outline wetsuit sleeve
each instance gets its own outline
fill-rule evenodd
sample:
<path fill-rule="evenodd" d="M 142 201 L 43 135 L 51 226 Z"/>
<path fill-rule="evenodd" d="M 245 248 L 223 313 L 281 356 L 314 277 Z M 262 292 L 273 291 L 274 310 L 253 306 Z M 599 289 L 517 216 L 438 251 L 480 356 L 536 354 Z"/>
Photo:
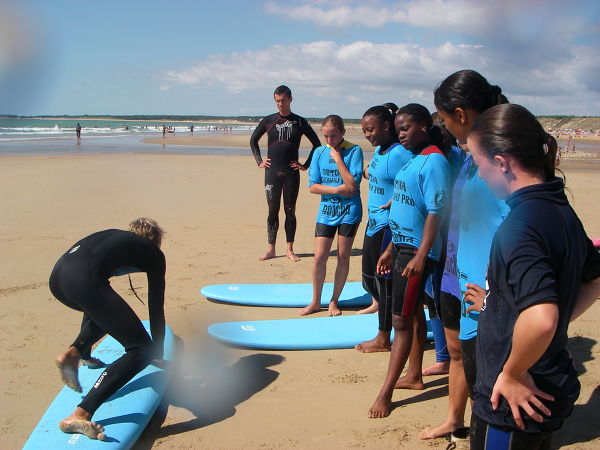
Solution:
<path fill-rule="evenodd" d="M 308 172 L 309 178 L 309 182 L 308 186 L 310 187 L 314 184 L 322 184 L 321 171 L 320 165 L 319 163 L 321 154 L 323 149 L 327 147 L 321 147 L 316 150 L 317 155 L 315 160 L 310 166 Z M 312 156 L 312 151 L 311 154 Z"/>
<path fill-rule="evenodd" d="M 422 181 L 423 196 L 426 208 L 429 213 L 444 216 L 448 200 L 448 192 L 450 173 L 450 167 L 445 157 L 440 154 L 432 154 L 421 173 Z"/>
<path fill-rule="evenodd" d="M 353 177 L 357 183 L 359 186 L 363 178 L 363 172 L 364 158 L 362 149 L 358 146 L 355 146 L 350 164 L 350 167 L 348 167 L 349 172 Z"/>
<path fill-rule="evenodd" d="M 163 252 L 159 248 L 152 244 L 156 249 L 149 253 L 147 264 L 148 292 L 148 304 L 150 323 L 152 338 L 155 348 L 155 358 L 162 359 L 163 355 L 165 328 L 164 303 L 166 263 Z"/>
<path fill-rule="evenodd" d="M 306 161 L 303 165 L 306 168 L 310 167 L 313 156 L 316 149 L 321 146 L 321 143 L 319 137 L 310 125 L 305 119 L 302 119 L 302 127 L 303 133 L 309 140 L 312 143 L 313 147 Z"/>
<path fill-rule="evenodd" d="M 264 134 L 267 130 L 266 119 L 263 119 L 255 129 L 250 139 L 250 145 L 252 153 L 255 158 L 258 166 L 263 162 L 259 146 L 259 141 Z"/>

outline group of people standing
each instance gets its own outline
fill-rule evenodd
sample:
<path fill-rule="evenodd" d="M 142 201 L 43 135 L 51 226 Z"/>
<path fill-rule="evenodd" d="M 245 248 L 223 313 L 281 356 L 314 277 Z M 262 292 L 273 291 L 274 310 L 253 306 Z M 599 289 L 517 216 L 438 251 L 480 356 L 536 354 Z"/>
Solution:
<path fill-rule="evenodd" d="M 447 420 L 420 433 L 422 439 L 441 437 L 463 426 L 467 400 L 472 402 L 470 437 L 472 449 L 550 449 L 552 436 L 571 412 L 580 387 L 575 366 L 566 345 L 568 324 L 591 306 L 600 294 L 600 257 L 566 198 L 563 180 L 555 175 L 557 144 L 527 109 L 509 103 L 499 87 L 491 85 L 477 72 L 464 70 L 447 77 L 433 91 L 438 124 L 424 106 L 412 103 L 399 108 L 391 103 L 367 109 L 361 122 L 365 137 L 375 148 L 373 158 L 365 169 L 362 148 L 347 141 L 342 117 L 330 114 L 321 125 L 325 146 L 305 119 L 291 112 L 292 94 L 286 86 L 277 87 L 274 96 L 279 112 L 263 119 L 249 141 L 258 167 L 265 170 L 265 189 L 268 205 L 268 249 L 260 260 L 274 259 L 281 198 L 284 203 L 287 258 L 298 262 L 293 246 L 296 228 L 295 206 L 300 186 L 300 171 L 309 171 L 309 191 L 322 196 L 315 231 L 312 302 L 298 313 L 306 315 L 319 311 L 328 255 L 337 233 L 337 265 L 328 315 L 342 314 L 337 304 L 348 274 L 350 253 L 362 216 L 360 181 L 369 179 L 368 217 L 362 256 L 363 285 L 373 298 L 373 304 L 363 312 L 378 312 L 379 328 L 374 339 L 356 346 L 362 352 L 390 351 L 387 375 L 367 417 L 380 418 L 390 415 L 394 388 L 423 389 L 422 360 L 427 327 L 423 304 L 426 298 L 431 319 L 439 318 L 444 330 L 435 336 L 436 344 L 446 342 L 449 354 L 449 398 Z M 101 376 L 72 414 L 60 422 L 59 428 L 66 433 L 81 433 L 93 439 L 105 439 L 104 428 L 91 418 L 99 406 L 149 364 L 163 364 L 165 257 L 160 248 L 163 231 L 153 219 L 141 218 L 131 223 L 129 231 L 104 230 L 78 241 L 59 259 L 50 277 L 50 290 L 59 301 L 84 314 L 80 332 L 72 345 L 55 359 L 65 384 L 81 393 L 77 372 L 80 362 L 103 370 Z M 151 339 L 134 312 L 110 286 L 110 277 L 135 272 L 147 273 Z M 90 354 L 91 346 L 108 333 L 124 346 L 126 354 L 108 367 Z M 308 136 L 313 148 L 305 164 L 298 163 L 301 136 Z M 258 144 L 264 133 L 268 134 L 268 157 L 263 161 Z M 408 360 L 407 375 L 399 378 Z"/>
<path fill-rule="evenodd" d="M 438 125 L 424 106 L 412 103 L 400 108 L 390 103 L 368 109 L 361 120 L 364 136 L 375 148 L 374 157 L 364 171 L 362 148 L 345 140 L 345 127 L 340 116 L 327 116 L 322 125 L 325 147 L 305 119 L 290 112 L 291 90 L 281 85 L 274 95 L 279 112 L 262 120 L 249 141 L 258 166 L 265 170 L 265 188 L 269 210 L 267 223 L 269 248 L 260 260 L 274 258 L 281 196 L 284 200 L 287 258 L 299 261 L 293 249 L 296 226 L 295 209 L 300 180 L 299 171 L 309 170 L 309 190 L 322 196 L 315 231 L 315 254 L 312 272 L 313 300 L 299 312 L 303 316 L 321 310 L 321 295 L 329 252 L 338 232 L 338 258 L 328 315 L 341 315 L 337 302 L 348 275 L 350 251 L 362 216 L 360 182 L 363 177 L 369 181 L 368 216 L 362 255 L 363 285 L 373 298 L 373 305 L 361 312 L 379 312 L 379 329 L 374 339 L 356 346 L 360 352 L 391 351 L 386 378 L 368 416 L 376 419 L 390 415 L 394 388 L 423 389 L 422 360 L 427 327 L 423 306 L 426 297 L 430 318 L 442 321 L 443 333 L 438 332 L 434 339 L 446 343 L 449 356 L 449 402 L 447 420 L 420 433 L 422 439 L 441 437 L 463 427 L 467 400 L 472 401 L 470 436 L 471 448 L 550 449 L 552 432 L 560 428 L 579 395 L 578 375 L 566 346 L 568 323 L 586 310 L 600 295 L 600 257 L 565 197 L 563 180 L 555 175 L 557 144 L 531 113 L 521 106 L 510 104 L 498 86 L 491 85 L 480 73 L 465 69 L 446 78 L 433 90 Z M 313 148 L 305 164 L 298 163 L 298 149 L 302 135 L 308 136 Z M 257 141 L 268 132 L 268 159 L 262 160 Z M 408 360 L 407 375 L 399 378 Z M 431 286 L 428 297 L 424 294 L 429 280 Z"/>

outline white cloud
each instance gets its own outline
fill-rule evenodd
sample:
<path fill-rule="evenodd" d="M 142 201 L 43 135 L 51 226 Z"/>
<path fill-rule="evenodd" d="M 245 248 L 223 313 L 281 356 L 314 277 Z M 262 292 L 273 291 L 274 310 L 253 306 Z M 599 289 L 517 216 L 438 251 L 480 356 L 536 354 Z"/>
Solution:
<path fill-rule="evenodd" d="M 160 85 L 162 86 L 159 86 L 158 90 L 161 91 L 168 91 L 172 89 L 172 86 L 164 85 Z"/>
<path fill-rule="evenodd" d="M 252 92 L 271 92 L 274 86 L 287 83 L 295 93 L 299 88 L 312 99 L 308 108 L 327 113 L 325 102 L 335 102 L 356 110 L 387 101 L 400 103 L 419 102 L 431 106 L 433 88 L 452 72 L 467 68 L 479 71 L 492 83 L 501 86 L 507 95 L 540 108 L 536 113 L 559 113 L 598 114 L 600 107 L 600 51 L 597 47 L 573 44 L 575 36 L 586 33 L 585 20 L 575 14 L 562 14 L 567 6 L 554 0 L 498 0 L 494 2 L 483 2 L 479 0 L 421 0 L 404 2 L 384 3 L 379 1 L 351 2 L 334 1 L 282 2 L 271 1 L 265 5 L 266 12 L 292 20 L 315 23 L 320 27 L 383 27 L 389 23 L 403 23 L 408 33 L 415 27 L 423 27 L 436 31 L 436 44 L 424 40 L 410 43 L 399 42 L 395 30 L 386 44 L 363 40 L 342 44 L 329 40 L 301 43 L 280 44 L 259 50 L 213 55 L 188 68 L 167 71 L 161 75 L 165 84 L 224 89 L 241 98 Z M 578 110 L 571 99 L 580 99 L 583 103 Z M 451 31 L 446 42 L 440 43 L 445 31 Z M 560 16 L 560 27 L 556 26 L 556 15 Z"/>

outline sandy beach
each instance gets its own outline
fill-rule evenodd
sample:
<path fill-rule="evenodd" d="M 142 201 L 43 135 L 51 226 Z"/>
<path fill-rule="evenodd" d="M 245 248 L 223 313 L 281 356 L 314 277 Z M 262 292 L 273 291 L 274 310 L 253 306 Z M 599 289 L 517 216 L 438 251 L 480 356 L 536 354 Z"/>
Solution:
<path fill-rule="evenodd" d="M 140 216 L 154 217 L 167 232 L 162 247 L 167 259 L 166 319 L 178 338 L 178 360 L 165 400 L 169 407 L 163 424 L 147 431 L 133 448 L 137 450 L 156 449 L 336 449 L 446 448 L 446 440 L 422 441 L 417 436 L 421 430 L 444 420 L 447 406 L 447 376 L 427 377 L 424 391 L 396 391 L 392 415 L 383 419 L 367 419 L 367 412 L 376 397 L 386 372 L 389 354 L 362 354 L 352 349 L 320 351 L 260 351 L 223 347 L 207 335 L 206 328 L 213 323 L 226 321 L 298 318 L 296 309 L 244 307 L 212 303 L 199 294 L 204 285 L 224 283 L 310 283 L 315 221 L 319 197 L 309 193 L 304 172 L 298 204 L 298 227 L 295 248 L 302 261 L 294 263 L 284 257 L 284 232 L 280 230 L 277 258 L 262 263 L 257 259 L 266 249 L 266 214 L 263 177 L 248 149 L 248 156 L 133 154 L 88 154 L 45 156 L 0 156 L 0 290 L 1 388 L 0 441 L 4 450 L 20 449 L 62 385 L 53 358 L 66 349 L 78 332 L 82 316 L 54 299 L 48 288 L 48 277 L 56 260 L 77 240 L 93 232 L 109 228 L 125 228 L 130 221 Z M 580 371 L 581 393 L 573 414 L 555 436 L 553 448 L 596 450 L 600 445 L 600 394 L 599 301 L 585 315 L 571 324 L 569 347 Z M 600 164 L 577 161 L 562 164 L 572 195 L 570 201 L 590 236 L 600 236 Z M 249 134 L 167 138 L 166 146 L 188 139 L 187 145 L 248 147 Z M 133 296 L 126 277 L 117 277 L 111 283 L 144 320 L 148 309 Z M 365 225 L 360 227 L 351 257 L 349 281 L 360 281 L 360 253 Z M 147 290 L 144 274 L 134 274 L 131 280 L 143 300 Z M 370 145 L 356 132 L 348 139 L 371 151 Z M 425 367 L 434 361 L 433 345 L 427 346 L 424 358 Z M 330 258 L 327 281 L 332 281 L 336 258 Z M 368 190 L 363 183 L 362 195 L 365 206 Z"/>

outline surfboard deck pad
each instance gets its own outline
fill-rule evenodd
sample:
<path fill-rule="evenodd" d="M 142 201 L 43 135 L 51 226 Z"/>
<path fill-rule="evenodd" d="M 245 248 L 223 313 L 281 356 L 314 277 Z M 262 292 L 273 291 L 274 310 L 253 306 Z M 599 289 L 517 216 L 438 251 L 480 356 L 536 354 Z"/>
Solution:
<path fill-rule="evenodd" d="M 312 284 L 307 282 L 302 284 L 224 284 L 207 286 L 201 289 L 201 294 L 209 299 L 221 302 L 241 305 L 273 307 L 296 307 L 301 308 L 306 306 L 312 301 Z M 372 300 L 370 296 L 363 288 L 361 282 L 347 282 L 338 301 L 340 307 L 366 306 L 371 304 Z M 333 283 L 325 283 L 323 287 L 321 304 L 326 307 L 329 303 L 333 290 Z"/>
<path fill-rule="evenodd" d="M 309 350 L 353 348 L 357 344 L 374 338 L 378 330 L 378 314 L 367 314 L 361 315 L 349 314 L 335 317 L 298 318 L 278 320 L 248 321 L 220 323 L 214 324 L 208 327 L 208 332 L 212 337 L 225 344 L 240 347 L 275 350 Z M 433 339 L 433 334 L 428 319 L 428 341 Z M 425 311 L 427 320 L 428 318 L 427 309 Z"/>
<path fill-rule="evenodd" d="M 98 409 L 91 420 L 104 426 L 107 438 L 103 441 L 93 440 L 81 434 L 65 434 L 58 429 L 59 422 L 71 414 L 103 372 L 103 368 L 91 368 L 84 366 L 79 367 L 79 380 L 84 392 L 79 394 L 66 386 L 61 390 L 29 437 L 23 449 L 28 450 L 55 449 L 67 449 L 71 450 L 82 449 L 122 450 L 129 449 L 134 445 L 153 415 L 161 400 L 168 384 L 171 373 L 171 364 L 164 368 L 159 368 L 151 364 L 138 374 Z M 124 353 L 123 347 L 108 335 L 93 352 L 93 356 L 98 358 L 108 365 L 112 363 Z M 164 359 L 171 362 L 175 351 L 175 340 L 172 330 L 167 326 L 165 332 Z M 149 322 L 144 320 L 143 324 L 149 333 Z M 58 383 L 60 379 L 57 372 L 56 377 Z"/>

